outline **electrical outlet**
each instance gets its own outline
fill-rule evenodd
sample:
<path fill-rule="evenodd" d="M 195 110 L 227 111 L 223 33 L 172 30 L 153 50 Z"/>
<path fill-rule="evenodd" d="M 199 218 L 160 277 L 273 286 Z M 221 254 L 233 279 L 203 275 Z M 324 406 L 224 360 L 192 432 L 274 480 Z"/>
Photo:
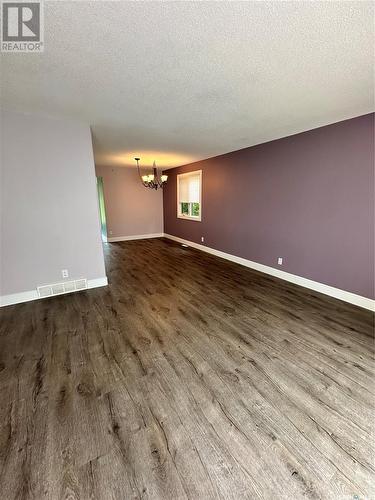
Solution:
<path fill-rule="evenodd" d="M 204 242 L 204 237 L 202 235 L 201 240 L 201 242 Z"/>
<path fill-rule="evenodd" d="M 109 230 L 109 234 L 112 235 L 113 233 L 113 231 L 111 230 Z"/>
<path fill-rule="evenodd" d="M 278 257 L 278 265 L 282 265 L 283 263 L 283 258 L 282 257 Z"/>
<path fill-rule="evenodd" d="M 69 277 L 69 273 L 67 269 L 63 269 L 61 272 L 62 274 L 62 278 L 67 278 Z"/>

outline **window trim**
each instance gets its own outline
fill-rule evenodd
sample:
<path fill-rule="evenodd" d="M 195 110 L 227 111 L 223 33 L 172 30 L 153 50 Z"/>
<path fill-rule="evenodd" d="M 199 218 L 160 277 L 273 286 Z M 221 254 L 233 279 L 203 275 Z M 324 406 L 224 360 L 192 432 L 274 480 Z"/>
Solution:
<path fill-rule="evenodd" d="M 197 170 L 195 171 L 186 172 L 181 174 L 177 174 L 177 180 L 176 178 L 177 184 L 177 218 L 188 220 L 197 221 L 201 222 L 202 218 L 202 170 Z M 199 206 L 199 216 L 185 215 L 180 212 L 179 191 L 179 178 L 183 177 L 187 177 L 194 174 L 199 174 L 200 187 Z"/>

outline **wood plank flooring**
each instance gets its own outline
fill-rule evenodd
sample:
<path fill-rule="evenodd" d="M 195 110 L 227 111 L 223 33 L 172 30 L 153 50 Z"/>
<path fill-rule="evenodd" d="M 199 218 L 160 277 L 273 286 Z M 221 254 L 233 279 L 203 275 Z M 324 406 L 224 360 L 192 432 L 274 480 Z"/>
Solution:
<path fill-rule="evenodd" d="M 160 238 L 104 245 L 110 287 L 3 308 L 0 312 L 0 499 L 158 499 L 162 500 L 195 499 L 374 499 L 374 400 L 373 315 L 369 312 Z"/>

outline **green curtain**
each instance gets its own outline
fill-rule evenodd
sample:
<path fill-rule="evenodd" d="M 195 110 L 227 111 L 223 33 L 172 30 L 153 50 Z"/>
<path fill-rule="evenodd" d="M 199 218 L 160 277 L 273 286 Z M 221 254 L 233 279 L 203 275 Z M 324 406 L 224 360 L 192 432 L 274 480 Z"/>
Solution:
<path fill-rule="evenodd" d="M 97 177 L 97 188 L 98 192 L 99 208 L 99 214 L 100 218 L 101 230 L 102 240 L 106 242 L 107 240 L 107 226 L 106 221 L 105 206 L 104 199 L 103 178 L 101 177 Z"/>

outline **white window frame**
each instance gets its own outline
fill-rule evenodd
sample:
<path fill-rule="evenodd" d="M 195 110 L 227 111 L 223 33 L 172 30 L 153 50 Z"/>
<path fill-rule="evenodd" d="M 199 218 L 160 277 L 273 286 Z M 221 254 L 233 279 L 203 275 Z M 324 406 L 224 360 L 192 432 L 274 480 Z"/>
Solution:
<path fill-rule="evenodd" d="M 181 174 L 177 174 L 177 218 L 188 220 L 199 221 L 199 223 L 202 219 L 202 170 L 188 172 Z M 190 176 L 199 174 L 200 189 L 199 198 L 199 216 L 195 216 L 183 214 L 180 209 L 179 192 L 179 179 L 182 177 L 186 177 Z"/>

